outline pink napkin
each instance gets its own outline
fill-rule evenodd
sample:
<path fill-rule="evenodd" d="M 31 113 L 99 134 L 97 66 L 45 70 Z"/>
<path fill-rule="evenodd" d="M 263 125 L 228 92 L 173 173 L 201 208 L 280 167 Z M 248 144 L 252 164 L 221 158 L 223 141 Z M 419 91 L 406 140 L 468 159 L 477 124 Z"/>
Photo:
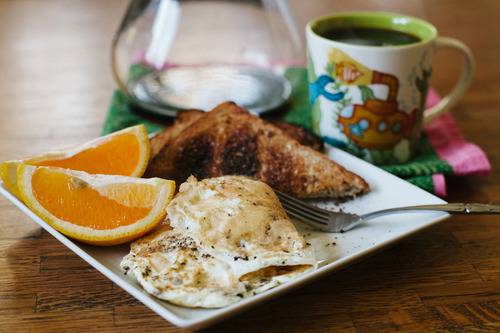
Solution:
<path fill-rule="evenodd" d="M 448 163 L 453 168 L 453 174 L 458 176 L 473 175 L 487 175 L 491 170 L 491 165 L 484 151 L 476 145 L 465 140 L 451 113 L 446 112 L 425 126 L 424 130 L 430 143 L 433 147 L 440 158 Z M 443 174 L 435 174 L 433 177 L 435 193 L 441 196 L 446 196 L 446 182 Z M 430 90 L 427 101 L 427 107 L 432 106 L 439 102 L 440 98 L 435 90 Z"/>

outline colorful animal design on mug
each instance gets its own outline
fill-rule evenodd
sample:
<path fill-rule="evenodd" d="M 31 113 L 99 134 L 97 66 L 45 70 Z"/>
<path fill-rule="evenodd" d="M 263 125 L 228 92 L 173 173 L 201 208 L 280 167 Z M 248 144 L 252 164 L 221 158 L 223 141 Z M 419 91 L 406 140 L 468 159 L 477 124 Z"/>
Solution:
<path fill-rule="evenodd" d="M 336 80 L 344 85 L 357 87 L 378 84 L 386 85 L 388 89 L 386 100 L 373 97 L 365 99 L 362 104 L 358 103 L 345 106 L 338 115 L 338 122 L 343 133 L 359 147 L 380 150 L 393 148 L 402 138 L 410 136 L 416 118 L 417 108 L 408 113 L 398 109 L 397 99 L 399 84 L 397 77 L 389 74 L 372 70 L 357 62 L 341 51 L 334 49 L 329 56 L 330 63 L 335 64 L 331 70 L 332 82 Z"/>
<path fill-rule="evenodd" d="M 338 101 L 344 98 L 344 93 L 340 92 L 333 93 L 326 90 L 326 86 L 331 83 L 335 82 L 335 80 L 329 76 L 325 75 L 321 75 L 317 80 L 309 85 L 309 94 L 311 103 L 314 103 L 319 96 L 322 96 L 332 101 Z"/>
<path fill-rule="evenodd" d="M 362 105 L 357 104 L 349 105 L 342 109 L 338 117 L 338 121 L 341 127 L 342 132 L 360 147 L 372 149 L 392 149 L 402 138 L 410 136 L 412 127 L 417 113 L 416 108 L 409 114 L 403 111 L 397 110 L 397 102 L 392 102 L 382 101 L 375 99 L 369 99 Z"/>

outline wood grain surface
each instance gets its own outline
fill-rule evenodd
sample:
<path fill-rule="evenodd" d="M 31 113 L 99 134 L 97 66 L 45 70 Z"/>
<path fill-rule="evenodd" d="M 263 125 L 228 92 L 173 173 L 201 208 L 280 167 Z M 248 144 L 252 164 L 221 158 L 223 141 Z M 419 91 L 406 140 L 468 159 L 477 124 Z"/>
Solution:
<path fill-rule="evenodd" d="M 491 216 L 455 217 L 388 250 L 283 297 L 233 318 L 208 330 L 212 332 L 433 332 L 500 332 L 500 218 Z M 126 1 L 75 0 L 71 1 L 0 0 L 0 160 L 16 158 L 63 145 L 81 142 L 98 136 L 114 86 L 109 68 L 109 43 L 126 5 Z M 5 200 L 0 197 L 0 332 L 178 332 L 176 328 L 156 315 L 73 254 Z M 417 1 L 296 1 L 291 1 L 298 9 L 300 25 L 313 16 L 335 10 L 361 8 L 391 10 L 422 16 L 435 24 L 442 35 L 459 38 L 471 47 L 477 59 L 477 72 L 471 89 L 453 111 L 465 136 L 485 149 L 494 168 L 491 176 L 449 179 L 449 201 L 500 202 L 500 56 L 500 1 Z M 442 93 L 451 87 L 456 78 L 460 63 L 452 53 L 442 53 L 437 59 L 433 83 Z"/>

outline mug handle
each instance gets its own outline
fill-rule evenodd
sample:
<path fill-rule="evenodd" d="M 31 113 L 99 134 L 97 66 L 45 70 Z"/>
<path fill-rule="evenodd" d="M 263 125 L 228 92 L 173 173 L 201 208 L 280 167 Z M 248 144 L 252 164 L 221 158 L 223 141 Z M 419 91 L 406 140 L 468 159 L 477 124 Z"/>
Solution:
<path fill-rule="evenodd" d="M 435 105 L 424 111 L 424 117 L 423 122 L 425 124 L 436 118 L 440 114 L 455 105 L 458 100 L 468 87 L 472 79 L 475 68 L 475 62 L 471 50 L 463 43 L 457 39 L 446 37 L 438 37 L 436 40 L 436 46 L 438 49 L 443 48 L 453 49 L 461 52 L 463 56 L 464 60 L 461 76 L 459 80 L 451 92 L 443 98 Z"/>

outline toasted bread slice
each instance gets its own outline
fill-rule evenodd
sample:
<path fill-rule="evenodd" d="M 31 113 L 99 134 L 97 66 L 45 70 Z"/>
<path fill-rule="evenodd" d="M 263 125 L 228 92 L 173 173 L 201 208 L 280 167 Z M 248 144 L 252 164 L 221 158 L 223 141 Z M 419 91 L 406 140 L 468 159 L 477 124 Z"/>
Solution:
<path fill-rule="evenodd" d="M 317 136 L 311 133 L 300 127 L 281 121 L 271 121 L 272 124 L 280 129 L 292 138 L 296 140 L 301 144 L 309 147 L 315 150 L 319 151 L 323 151 L 324 147 L 323 141 Z"/>
<path fill-rule="evenodd" d="M 275 189 L 303 198 L 333 198 L 342 199 L 354 196 L 368 191 L 369 186 L 362 178 L 329 159 L 325 155 L 299 143 L 277 127 L 253 115 L 231 102 L 226 102 L 205 114 L 188 126 L 166 145 L 160 151 L 151 161 L 146 172 L 146 176 L 173 179 L 179 183 L 184 182 L 190 175 L 194 175 L 199 179 L 224 175 L 247 175 L 265 182 Z"/>
<path fill-rule="evenodd" d="M 150 140 L 151 144 L 151 160 L 159 153 L 161 149 L 178 135 L 182 131 L 204 115 L 204 111 L 192 109 L 180 112 L 172 125 L 166 128 L 161 132 L 156 135 Z M 298 141 L 302 144 L 310 147 L 318 151 L 322 151 L 324 147 L 323 141 L 317 136 L 300 127 L 281 121 L 272 121 L 273 124 L 283 130 L 288 135 Z"/>
<path fill-rule="evenodd" d="M 187 127 L 203 116 L 205 112 L 200 110 L 193 110 L 181 111 L 176 118 L 173 124 L 165 129 L 161 132 L 156 135 L 150 140 L 151 146 L 151 160 L 159 153 L 161 149 Z"/>

